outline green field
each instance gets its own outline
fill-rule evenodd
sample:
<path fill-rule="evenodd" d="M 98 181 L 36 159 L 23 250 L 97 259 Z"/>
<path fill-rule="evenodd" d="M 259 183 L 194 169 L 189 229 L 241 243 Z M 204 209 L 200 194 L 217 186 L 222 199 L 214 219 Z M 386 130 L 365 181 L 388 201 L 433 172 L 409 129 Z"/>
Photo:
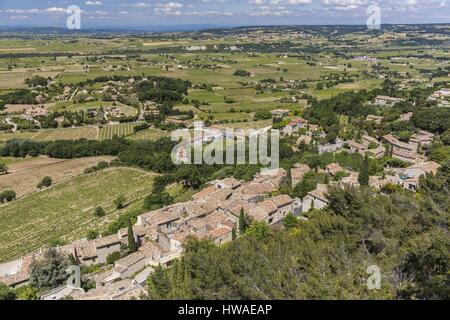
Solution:
<path fill-rule="evenodd" d="M 70 181 L 59 184 L 40 192 L 35 193 L 0 207 L 0 261 L 6 261 L 37 249 L 54 241 L 59 240 L 66 242 L 72 241 L 85 236 L 88 229 L 102 227 L 117 215 L 113 201 L 120 195 L 125 196 L 129 202 L 151 192 L 154 173 L 128 168 L 113 168 L 87 175 L 80 176 Z M 93 211 L 96 206 L 102 206 L 108 214 L 102 218 L 95 217 Z"/>

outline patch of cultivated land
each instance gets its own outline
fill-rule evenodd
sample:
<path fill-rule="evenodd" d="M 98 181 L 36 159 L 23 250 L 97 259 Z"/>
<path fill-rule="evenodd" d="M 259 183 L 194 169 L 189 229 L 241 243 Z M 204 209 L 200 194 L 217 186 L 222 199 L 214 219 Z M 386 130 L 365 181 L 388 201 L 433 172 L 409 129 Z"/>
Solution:
<path fill-rule="evenodd" d="M 113 201 L 120 195 L 125 196 L 129 202 L 150 193 L 155 173 L 129 168 L 111 168 L 103 171 L 96 172 L 92 174 L 79 176 L 74 179 L 54 186 L 50 188 L 4 205 L 0 209 L 0 261 L 6 261 L 36 250 L 53 241 L 58 240 L 69 242 L 85 236 L 87 230 L 104 226 L 117 216 Z M 106 216 L 99 218 L 94 216 L 93 211 L 96 206 L 102 206 L 106 212 Z"/>
<path fill-rule="evenodd" d="M 145 130 L 139 131 L 129 136 L 128 138 L 134 140 L 156 140 L 162 137 L 164 137 L 169 136 L 169 132 L 158 129 L 157 129 L 150 128 Z"/>
<path fill-rule="evenodd" d="M 4 143 L 8 140 L 15 139 L 32 139 L 39 133 L 35 131 L 36 132 L 24 132 L 4 133 L 0 133 L 0 143 Z"/>
<path fill-rule="evenodd" d="M 123 124 L 111 125 L 104 126 L 100 129 L 99 138 L 101 140 L 107 140 L 111 139 L 115 136 L 122 137 L 130 135 L 134 133 L 133 127 L 134 129 L 135 124 L 125 123 L 127 124 Z"/>
<path fill-rule="evenodd" d="M 99 131 L 98 127 L 81 127 L 77 128 L 72 128 L 43 130 L 38 132 L 32 139 L 42 141 L 67 140 L 74 140 L 81 139 L 96 140 L 98 137 Z"/>
<path fill-rule="evenodd" d="M 38 190 L 36 187 L 43 177 L 50 176 L 54 184 L 69 180 L 83 173 L 85 168 L 96 165 L 101 161 L 105 161 L 109 162 L 115 157 L 105 156 L 101 156 L 97 157 L 93 157 L 74 159 L 69 160 L 49 158 L 42 157 L 10 165 L 8 168 L 9 174 L 3 175 L 0 176 L 0 190 L 11 189 L 15 191 L 18 198 Z"/>

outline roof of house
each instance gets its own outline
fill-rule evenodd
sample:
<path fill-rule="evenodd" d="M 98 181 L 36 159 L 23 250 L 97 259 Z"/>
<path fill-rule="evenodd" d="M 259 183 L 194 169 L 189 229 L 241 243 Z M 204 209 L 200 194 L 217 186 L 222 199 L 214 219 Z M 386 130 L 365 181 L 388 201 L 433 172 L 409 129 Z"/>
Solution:
<path fill-rule="evenodd" d="M 368 135 L 364 135 L 363 134 L 362 139 L 370 142 L 377 143 L 378 145 L 379 141 L 377 139 Z"/>
<path fill-rule="evenodd" d="M 241 185 L 241 182 L 235 178 L 234 177 L 230 177 L 217 182 L 220 182 L 225 185 L 229 188 L 233 189 Z"/>
<path fill-rule="evenodd" d="M 218 227 L 220 228 L 216 228 L 209 231 L 200 237 L 203 238 L 207 238 L 213 240 L 223 236 L 232 232 L 232 229 L 227 227 Z"/>
<path fill-rule="evenodd" d="M 97 256 L 95 245 L 95 241 L 91 241 L 83 243 L 80 246 L 80 252 L 82 259 L 89 259 L 93 258 Z"/>
<path fill-rule="evenodd" d="M 120 267 L 127 268 L 137 263 L 146 258 L 146 257 L 142 252 L 138 251 L 129 255 L 118 260 L 114 263 L 116 267 Z"/>
<path fill-rule="evenodd" d="M 270 200 L 279 208 L 293 203 L 293 199 L 289 196 L 284 194 L 270 198 L 269 200 Z"/>
<path fill-rule="evenodd" d="M 165 208 L 152 211 L 141 215 L 142 219 L 148 224 L 152 226 L 157 226 L 178 220 L 181 218 L 181 214 L 179 211 L 173 210 L 174 206 L 170 206 Z"/>
<path fill-rule="evenodd" d="M 226 188 L 222 189 L 221 189 L 210 195 L 210 198 L 212 198 L 212 200 L 224 201 L 228 199 L 232 194 L 234 192 L 230 189 Z"/>
<path fill-rule="evenodd" d="M 396 156 L 407 159 L 414 160 L 417 158 L 417 154 L 414 152 L 409 150 L 401 149 L 394 149 L 393 151 L 393 155 Z"/>
<path fill-rule="evenodd" d="M 312 141 L 312 137 L 308 135 L 303 135 L 299 137 L 296 143 L 298 145 L 302 144 L 300 143 L 308 144 Z"/>
<path fill-rule="evenodd" d="M 325 184 L 318 184 L 316 189 L 308 193 L 308 195 L 309 195 L 326 203 L 328 203 L 328 200 L 325 195 L 326 195 L 327 190 L 328 186 Z"/>
<path fill-rule="evenodd" d="M 98 248 L 99 248 L 112 245 L 115 244 L 120 243 L 120 240 L 117 234 L 115 234 L 108 236 L 99 238 L 95 240 L 94 239 L 95 247 Z"/>
<path fill-rule="evenodd" d="M 261 221 L 265 219 L 270 215 L 274 213 L 278 210 L 278 208 L 273 202 L 269 200 L 265 200 L 257 204 L 249 210 L 248 215 L 252 217 L 258 221 Z"/>
<path fill-rule="evenodd" d="M 298 179 L 302 178 L 305 174 L 311 170 L 311 169 L 308 165 L 304 164 L 296 164 L 291 170 L 291 178 L 294 179 Z"/>
<path fill-rule="evenodd" d="M 366 149 L 366 145 L 365 147 L 364 145 L 357 142 L 353 140 L 351 140 L 350 142 L 349 140 L 349 145 L 354 148 L 360 150 L 364 151 Z"/>
<path fill-rule="evenodd" d="M 250 204 L 248 202 L 244 201 L 241 199 L 237 199 L 227 204 L 224 209 L 236 216 L 239 216 L 241 208 L 245 211 L 243 212 L 248 212 L 250 208 Z"/>
<path fill-rule="evenodd" d="M 380 95 L 375 98 L 378 100 L 383 100 L 395 102 L 403 101 L 403 99 L 394 97 Z"/>
<path fill-rule="evenodd" d="M 334 163 L 327 165 L 326 168 L 329 173 L 333 175 L 335 175 L 340 172 L 344 171 L 338 164 Z"/>
<path fill-rule="evenodd" d="M 409 150 L 414 151 L 417 149 L 417 146 L 412 145 L 401 141 L 399 140 L 391 134 L 389 134 L 382 137 L 391 144 L 400 148 Z"/>
<path fill-rule="evenodd" d="M 237 189 L 238 192 L 243 194 L 246 195 L 257 195 L 267 193 L 274 191 L 275 191 L 276 188 L 270 183 L 266 182 L 257 183 L 259 182 L 251 182 L 241 186 L 241 187 Z"/>
<path fill-rule="evenodd" d="M 218 190 L 214 187 L 216 186 L 210 186 L 197 193 L 192 196 L 195 199 L 200 199 L 205 198 L 211 195 L 217 191 Z"/>
<path fill-rule="evenodd" d="M 432 173 L 436 173 L 439 169 L 441 167 L 438 163 L 431 161 L 427 161 L 429 162 L 424 162 L 413 165 L 407 168 L 408 169 L 420 169 L 424 171 L 429 174 Z"/>
<path fill-rule="evenodd" d="M 161 252 L 166 251 L 166 250 L 154 242 L 146 242 L 145 244 L 141 246 L 138 250 L 143 253 L 146 257 L 151 258 L 153 258 L 154 255 Z"/>
<path fill-rule="evenodd" d="M 373 115 L 369 115 L 365 118 L 371 120 L 383 120 L 383 117 L 381 116 Z"/>

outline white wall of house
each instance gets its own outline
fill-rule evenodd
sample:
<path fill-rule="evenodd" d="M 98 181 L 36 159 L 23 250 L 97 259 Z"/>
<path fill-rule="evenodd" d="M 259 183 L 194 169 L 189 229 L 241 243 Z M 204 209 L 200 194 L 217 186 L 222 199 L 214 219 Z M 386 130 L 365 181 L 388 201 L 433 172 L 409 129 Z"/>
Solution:
<path fill-rule="evenodd" d="M 0 265 L 0 277 L 4 277 L 6 276 L 13 275 L 17 274 L 20 270 L 22 265 L 22 259 L 18 259 L 16 260 L 4 263 Z"/>
<path fill-rule="evenodd" d="M 315 209 L 321 209 L 325 208 L 328 204 L 328 203 L 321 200 L 310 195 L 307 195 L 303 200 L 302 209 L 302 213 L 307 212 L 314 208 Z"/>
<path fill-rule="evenodd" d="M 278 208 L 277 216 L 277 220 L 279 221 L 285 218 L 288 214 L 293 212 L 293 208 L 292 204 L 289 204 Z"/>
<path fill-rule="evenodd" d="M 170 239 L 170 251 L 178 252 L 182 252 L 182 247 L 181 243 L 177 240 L 173 239 Z"/>
<path fill-rule="evenodd" d="M 226 243 L 232 241 L 232 232 L 229 232 L 225 234 L 215 239 L 214 238 L 214 243 L 219 244 L 221 244 Z"/>

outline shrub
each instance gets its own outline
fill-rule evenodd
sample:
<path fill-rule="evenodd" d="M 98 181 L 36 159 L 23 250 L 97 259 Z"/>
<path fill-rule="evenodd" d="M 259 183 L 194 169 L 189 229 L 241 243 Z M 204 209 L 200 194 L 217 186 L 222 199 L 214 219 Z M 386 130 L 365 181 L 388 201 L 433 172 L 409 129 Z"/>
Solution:
<path fill-rule="evenodd" d="M 12 201 L 16 199 L 16 193 L 14 191 L 10 190 L 6 190 L 0 194 L 0 202 L 8 202 Z"/>
<path fill-rule="evenodd" d="M 52 181 L 51 177 L 47 176 L 45 176 L 37 186 L 37 188 L 42 189 L 40 188 L 47 187 L 48 187 L 52 185 Z"/>
<path fill-rule="evenodd" d="M 114 252 L 108 255 L 106 259 L 106 263 L 108 264 L 112 264 L 121 258 L 121 253 L 119 251 L 115 251 L 117 252 Z"/>
<path fill-rule="evenodd" d="M 105 216 L 106 213 L 105 212 L 103 208 L 99 206 L 100 207 L 96 207 L 94 213 L 94 215 L 98 217 L 102 217 Z"/>

